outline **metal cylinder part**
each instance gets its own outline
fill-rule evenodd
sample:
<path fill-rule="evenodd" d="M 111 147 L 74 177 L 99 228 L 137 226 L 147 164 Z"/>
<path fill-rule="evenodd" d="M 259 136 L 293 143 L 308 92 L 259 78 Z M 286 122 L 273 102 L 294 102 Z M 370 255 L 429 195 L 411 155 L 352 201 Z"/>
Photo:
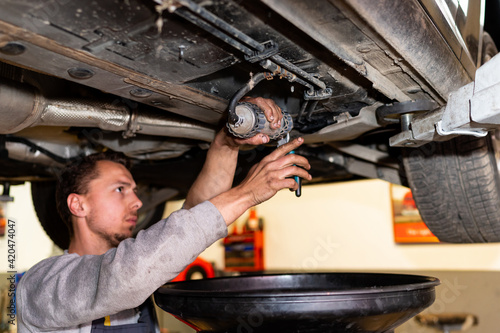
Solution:
<path fill-rule="evenodd" d="M 44 102 L 42 97 L 38 94 L 34 88 L 12 81 L 0 79 L 0 114 L 2 121 L 0 124 L 0 134 L 9 134 L 17 132 L 22 129 L 32 126 L 40 117 L 43 110 L 43 106 Z"/>
<path fill-rule="evenodd" d="M 125 104 L 96 100 L 72 99 L 47 99 L 40 95 L 34 88 L 11 81 L 0 80 L 0 118 L 5 119 L 0 125 L 0 134 L 12 134 L 26 128 L 36 126 L 95 127 L 105 130 L 123 132 L 125 137 L 129 137 L 139 133 L 143 134 L 195 139 L 209 142 L 213 140 L 216 131 L 212 127 L 180 116 L 171 115 L 154 109 L 131 110 Z"/>
<path fill-rule="evenodd" d="M 235 124 L 228 123 L 227 125 L 230 131 L 234 136 L 242 138 L 248 138 L 260 133 L 266 134 L 273 140 L 280 138 L 290 132 L 293 126 L 293 122 L 291 116 L 287 113 L 282 111 L 283 115 L 280 128 L 276 129 L 271 128 L 262 110 L 257 105 L 250 103 L 244 102 L 238 104 L 235 109 L 235 112 L 239 119 L 239 123 Z"/>
<path fill-rule="evenodd" d="M 235 113 L 240 121 L 236 124 L 229 124 L 229 128 L 232 134 L 236 136 L 244 136 L 252 132 L 255 126 L 257 117 L 255 107 L 254 109 L 253 104 L 247 103 L 241 103 L 236 106 Z"/>

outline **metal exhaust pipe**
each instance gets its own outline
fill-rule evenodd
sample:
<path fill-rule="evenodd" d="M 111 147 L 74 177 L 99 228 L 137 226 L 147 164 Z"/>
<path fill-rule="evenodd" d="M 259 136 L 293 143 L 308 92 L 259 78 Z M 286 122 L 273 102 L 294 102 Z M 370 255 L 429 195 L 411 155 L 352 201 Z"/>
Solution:
<path fill-rule="evenodd" d="M 137 134 L 142 134 L 194 139 L 211 142 L 215 135 L 215 129 L 202 123 L 177 116 L 170 115 L 154 109 L 132 110 L 123 105 L 111 102 L 99 101 L 92 101 L 81 99 L 48 99 L 43 96 L 33 87 L 6 80 L 0 79 L 0 117 L 2 121 L 0 125 L 0 134 L 12 134 L 29 127 L 40 126 L 60 126 L 97 127 L 104 130 L 123 132 L 124 137 L 131 137 Z"/>

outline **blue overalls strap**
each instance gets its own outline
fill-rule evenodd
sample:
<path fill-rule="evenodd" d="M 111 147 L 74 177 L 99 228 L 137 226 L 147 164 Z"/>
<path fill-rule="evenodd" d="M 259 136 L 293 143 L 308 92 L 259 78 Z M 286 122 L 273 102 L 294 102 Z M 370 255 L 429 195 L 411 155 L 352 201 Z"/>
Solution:
<path fill-rule="evenodd" d="M 101 318 L 93 321 L 92 324 L 91 333 L 104 333 L 108 332 L 119 333 L 155 333 L 156 321 L 156 317 L 154 308 L 153 303 L 149 297 L 138 309 L 140 312 L 140 316 L 137 323 L 132 324 L 109 326 L 104 326 L 105 319 Z"/>

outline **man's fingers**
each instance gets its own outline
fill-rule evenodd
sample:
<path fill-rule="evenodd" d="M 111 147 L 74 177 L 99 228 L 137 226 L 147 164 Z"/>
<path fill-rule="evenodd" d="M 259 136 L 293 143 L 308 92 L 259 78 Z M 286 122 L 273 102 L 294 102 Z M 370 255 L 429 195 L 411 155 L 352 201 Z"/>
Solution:
<path fill-rule="evenodd" d="M 275 151 L 277 155 L 283 155 L 283 156 L 289 153 L 297 148 L 302 144 L 303 144 L 304 140 L 302 137 L 299 137 L 277 148 Z"/>
<path fill-rule="evenodd" d="M 270 139 L 267 135 L 260 133 L 250 138 L 242 139 L 237 139 L 237 143 L 240 145 L 246 144 L 249 145 L 259 145 L 268 143 L 270 140 Z"/>
<path fill-rule="evenodd" d="M 267 99 L 269 100 L 265 100 L 265 104 L 267 104 L 267 107 L 263 108 L 266 118 L 270 123 L 271 128 L 276 129 L 281 127 L 281 123 L 283 116 L 282 112 L 279 106 L 272 100 Z"/>
<path fill-rule="evenodd" d="M 299 137 L 283 145 L 278 147 L 271 153 L 265 157 L 262 161 L 267 163 L 273 161 L 277 160 L 288 154 L 293 150 L 297 148 L 304 142 L 303 138 Z"/>
<path fill-rule="evenodd" d="M 270 176 L 270 179 L 274 179 L 277 181 L 281 181 L 287 178 L 297 176 L 303 179 L 307 180 L 311 180 L 312 176 L 308 172 L 311 168 L 309 161 L 304 157 L 299 155 L 293 154 L 289 154 L 284 156 L 283 156 L 276 160 L 266 161 L 262 164 L 260 164 L 264 171 L 264 173 Z"/>
<path fill-rule="evenodd" d="M 276 175 L 273 181 L 273 187 L 277 190 L 287 188 L 291 190 L 297 190 L 299 186 L 297 182 L 293 177 L 297 176 L 302 179 L 308 180 L 312 179 L 311 175 L 305 170 L 299 167 L 295 166 L 291 166 L 286 168 L 279 171 Z"/>
<path fill-rule="evenodd" d="M 299 184 L 292 178 L 288 178 L 287 180 L 286 178 L 287 184 L 286 188 L 290 189 L 291 191 L 295 191 L 299 188 Z"/>
<path fill-rule="evenodd" d="M 299 155 L 294 154 L 290 154 L 285 157 L 284 158 L 288 166 L 294 165 L 306 170 L 310 170 L 311 167 L 308 160 L 304 157 Z"/>
<path fill-rule="evenodd" d="M 244 187 L 246 191 L 252 194 L 256 204 L 260 203 L 275 195 L 277 191 L 287 188 L 296 191 L 299 186 L 294 178 L 298 177 L 305 180 L 311 180 L 312 178 L 308 171 L 311 167 L 306 157 L 289 153 L 301 145 L 304 141 L 301 137 L 275 149 L 271 154 L 265 157 L 251 169 L 247 176 L 240 186 Z"/>
<path fill-rule="evenodd" d="M 260 97 L 255 98 L 251 97 L 246 97 L 245 101 L 252 103 L 256 105 L 263 111 L 266 118 L 269 121 L 271 128 L 275 129 L 280 128 L 283 115 L 279 106 L 271 99 L 264 98 Z"/>
<path fill-rule="evenodd" d="M 296 176 L 306 180 L 311 180 L 311 176 L 306 169 L 296 166 L 291 166 L 289 167 L 288 167 L 283 170 L 283 175 L 281 175 L 285 178 L 290 178 Z"/>

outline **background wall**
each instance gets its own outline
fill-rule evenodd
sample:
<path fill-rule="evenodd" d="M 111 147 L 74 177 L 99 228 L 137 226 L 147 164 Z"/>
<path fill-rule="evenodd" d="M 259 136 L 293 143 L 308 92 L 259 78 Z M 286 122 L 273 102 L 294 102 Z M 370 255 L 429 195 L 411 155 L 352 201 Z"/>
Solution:
<path fill-rule="evenodd" d="M 56 253 L 60 253 L 60 250 L 54 245 L 41 226 L 35 213 L 31 198 L 31 188 L 29 182 L 21 186 L 11 186 L 10 191 L 10 195 L 15 198 L 13 202 L 6 202 L 0 203 L 3 207 L 5 217 L 14 221 L 15 225 L 16 261 L 16 270 L 20 272 L 28 269 L 39 261 Z M 8 271 L 7 260 L 8 243 L 5 237 L 0 237 L 0 272 L 4 272 Z"/>
<path fill-rule="evenodd" d="M 269 267 L 277 268 L 322 269 L 375 269 L 468 270 L 500 270 L 500 244 L 458 245 L 447 244 L 405 245 L 396 245 L 393 239 L 392 208 L 390 194 L 390 184 L 379 180 L 369 180 L 321 186 L 305 187 L 301 198 L 296 198 L 293 194 L 283 191 L 275 198 L 259 207 L 259 213 L 266 218 L 267 263 Z"/>
<path fill-rule="evenodd" d="M 390 192 L 391 184 L 378 180 L 365 180 L 327 185 L 304 186 L 302 195 L 299 199 L 290 191 L 282 191 L 270 200 L 257 207 L 257 213 L 264 218 L 265 232 L 265 264 L 267 269 L 296 271 L 317 270 L 465 270 L 500 271 L 500 244 L 469 244 L 465 245 L 449 244 L 399 245 L 394 242 L 392 208 Z M 223 246 L 217 243 L 201 255 L 206 259 L 215 262 L 218 267 L 223 267 Z M 174 202 L 167 207 L 166 214 L 181 207 L 182 202 Z M 240 227 L 246 219 L 246 214 L 236 222 Z"/>

